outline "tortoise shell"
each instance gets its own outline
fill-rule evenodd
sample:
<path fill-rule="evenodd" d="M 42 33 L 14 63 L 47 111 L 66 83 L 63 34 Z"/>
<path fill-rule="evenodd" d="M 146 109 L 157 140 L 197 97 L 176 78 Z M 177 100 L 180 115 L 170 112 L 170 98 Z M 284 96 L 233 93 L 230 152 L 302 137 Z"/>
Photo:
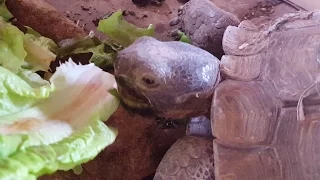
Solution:
<path fill-rule="evenodd" d="M 158 167 L 155 179 L 207 179 L 230 180 L 313 180 L 320 179 L 320 115 L 319 110 L 320 104 L 319 93 L 316 86 L 320 80 L 319 70 L 320 56 L 320 11 L 313 12 L 299 12 L 286 15 L 278 19 L 266 29 L 260 30 L 249 21 L 242 21 L 239 26 L 229 26 L 224 33 L 223 42 L 224 55 L 221 60 L 221 74 L 225 80 L 220 83 L 215 90 L 211 110 L 211 119 L 212 133 L 215 138 L 213 141 L 200 137 L 188 136 L 176 142 L 168 152 Z M 208 147 L 212 141 L 213 152 L 203 150 L 202 153 L 206 153 L 184 167 L 182 162 L 186 159 L 176 160 L 183 158 L 185 154 L 181 147 L 186 151 L 190 149 L 196 150 L 188 152 L 190 157 L 199 155 L 198 149 L 203 140 L 204 147 Z M 170 175 L 163 167 L 169 168 L 175 162 L 175 170 Z M 197 176 L 201 172 L 211 171 L 215 176 Z M 199 172 L 191 171 L 189 167 L 196 166 Z M 212 162 L 208 164 L 199 162 Z M 213 158 L 214 163 L 209 160 Z"/>
<path fill-rule="evenodd" d="M 319 78 L 320 36 L 320 12 L 299 12 L 297 13 L 287 14 L 274 22 L 268 29 L 260 31 L 247 21 L 242 22 L 238 27 L 229 26 L 224 34 L 223 47 L 226 55 L 221 59 L 222 73 L 226 79 L 216 88 L 211 111 L 212 127 L 213 134 L 216 138 L 213 143 L 215 164 L 215 179 L 242 180 L 270 179 L 275 180 L 293 180 L 320 179 L 319 155 L 320 151 L 320 133 L 319 94 L 316 87 Z"/>

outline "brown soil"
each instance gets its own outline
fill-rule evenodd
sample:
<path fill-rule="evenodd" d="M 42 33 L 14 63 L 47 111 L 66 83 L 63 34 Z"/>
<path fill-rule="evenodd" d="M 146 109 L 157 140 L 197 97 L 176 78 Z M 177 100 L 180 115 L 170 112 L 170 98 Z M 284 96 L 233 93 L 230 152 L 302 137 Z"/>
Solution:
<path fill-rule="evenodd" d="M 169 27 L 168 23 L 175 15 L 179 6 L 182 4 L 175 0 L 168 0 L 160 6 L 152 5 L 148 5 L 144 7 L 140 7 L 133 4 L 131 0 L 69 0 L 67 4 L 64 0 L 45 0 L 52 5 L 56 7 L 72 20 L 76 23 L 78 22 L 79 26 L 84 28 L 88 32 L 93 29 L 98 36 L 103 38 L 103 35 L 96 31 L 97 20 L 105 15 L 109 15 L 114 12 L 120 9 L 124 12 L 125 19 L 129 22 L 134 24 L 140 27 L 146 27 L 150 24 L 154 24 L 156 26 L 157 38 L 165 40 L 171 39 L 170 38 L 168 33 L 172 28 Z"/>
<path fill-rule="evenodd" d="M 96 159 L 89 162 L 84 165 L 84 172 L 78 176 L 70 172 L 59 172 L 53 175 L 41 177 L 42 180 L 65 179 L 71 180 L 79 179 L 83 180 L 87 179 L 100 180 L 115 180 L 130 179 L 134 180 L 147 179 L 152 179 L 152 175 L 164 154 L 174 142 L 185 134 L 185 128 L 181 127 L 174 129 L 163 130 L 157 124 L 154 117 L 145 117 L 136 114 L 132 115 L 122 108 L 119 108 L 117 112 L 109 119 L 108 125 L 119 128 L 119 135 L 115 143 L 102 152 Z M 131 0 L 44 0 L 55 7 L 79 26 L 87 32 L 93 29 L 98 37 L 103 38 L 105 37 L 95 30 L 98 19 L 120 9 L 124 10 L 124 18 L 128 21 L 140 27 L 146 27 L 150 24 L 156 25 L 156 37 L 161 40 L 171 40 L 170 33 L 175 27 L 169 26 L 170 20 L 176 16 L 178 8 L 183 4 L 175 0 L 167 0 L 163 2 L 161 6 L 153 5 L 148 5 L 144 7 L 140 7 L 133 4 Z M 218 6 L 237 15 L 241 19 L 252 19 L 253 22 L 262 26 L 267 25 L 272 20 L 287 12 L 297 11 L 289 5 L 273 0 L 265 4 L 258 3 L 257 0 L 211 0 Z"/>
<path fill-rule="evenodd" d="M 99 19 L 105 16 L 107 16 L 120 9 L 124 12 L 124 18 L 129 22 L 141 27 L 146 27 L 150 24 L 154 24 L 156 27 L 156 38 L 163 40 L 172 40 L 170 33 L 174 28 L 169 26 L 169 23 L 172 18 L 176 17 L 178 8 L 183 4 L 181 0 L 167 0 L 161 3 L 161 5 L 155 5 L 149 4 L 143 7 L 135 5 L 131 0 L 69 0 L 67 4 L 65 0 L 44 0 L 62 12 L 69 18 L 81 27 L 88 32 L 92 29 L 98 37 L 102 38 L 106 37 L 97 31 L 96 27 Z M 258 19 L 257 24 L 261 24 L 261 19 L 268 22 L 285 13 L 296 11 L 293 7 L 279 0 L 230 0 L 226 1 L 222 0 L 212 0 L 217 6 L 235 14 L 242 20 L 247 19 Z M 142 1 L 152 1 L 150 0 L 139 0 Z"/>

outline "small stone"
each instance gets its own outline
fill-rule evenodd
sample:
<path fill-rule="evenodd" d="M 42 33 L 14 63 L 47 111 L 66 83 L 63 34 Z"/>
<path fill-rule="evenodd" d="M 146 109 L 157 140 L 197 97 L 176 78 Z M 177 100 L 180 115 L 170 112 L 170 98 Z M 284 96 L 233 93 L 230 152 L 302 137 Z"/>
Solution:
<path fill-rule="evenodd" d="M 125 16 L 132 15 L 130 16 L 135 16 L 136 15 L 134 11 L 130 11 L 127 10 L 123 11 L 122 15 Z"/>
<path fill-rule="evenodd" d="M 144 6 L 148 5 L 150 0 L 132 0 L 133 3 L 138 6 Z"/>
<path fill-rule="evenodd" d="M 174 26 L 179 24 L 181 20 L 179 17 L 176 17 L 172 19 L 169 24 L 170 26 Z"/>
<path fill-rule="evenodd" d="M 151 0 L 150 4 L 157 6 L 161 6 L 163 1 L 161 0 Z"/>
<path fill-rule="evenodd" d="M 84 11 L 89 11 L 91 9 L 89 8 L 88 8 L 83 5 L 81 5 L 81 9 Z"/>
<path fill-rule="evenodd" d="M 176 0 L 180 3 L 185 3 L 189 2 L 189 0 Z"/>
<path fill-rule="evenodd" d="M 125 9 L 122 13 L 123 16 L 125 16 L 129 15 L 129 12 L 126 10 Z"/>
<path fill-rule="evenodd" d="M 100 20 L 100 18 L 95 18 L 97 19 L 92 20 L 93 24 L 97 27 Z"/>
<path fill-rule="evenodd" d="M 129 11 L 129 14 L 132 16 L 136 16 L 135 12 L 133 11 Z"/>
<path fill-rule="evenodd" d="M 70 15 L 70 11 L 66 11 L 65 13 L 67 18 L 68 17 L 69 19 Z"/>

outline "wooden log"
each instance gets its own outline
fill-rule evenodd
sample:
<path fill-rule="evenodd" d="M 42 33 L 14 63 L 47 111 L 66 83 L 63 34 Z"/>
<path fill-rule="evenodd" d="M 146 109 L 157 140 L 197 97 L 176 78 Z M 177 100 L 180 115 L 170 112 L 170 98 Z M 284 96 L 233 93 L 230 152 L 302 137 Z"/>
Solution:
<path fill-rule="evenodd" d="M 11 13 L 17 18 L 19 22 L 34 29 L 44 36 L 49 37 L 54 41 L 58 42 L 65 39 L 84 36 L 88 34 L 84 30 L 79 28 L 79 27 L 51 5 L 41 0 L 10 0 L 5 2 Z"/>

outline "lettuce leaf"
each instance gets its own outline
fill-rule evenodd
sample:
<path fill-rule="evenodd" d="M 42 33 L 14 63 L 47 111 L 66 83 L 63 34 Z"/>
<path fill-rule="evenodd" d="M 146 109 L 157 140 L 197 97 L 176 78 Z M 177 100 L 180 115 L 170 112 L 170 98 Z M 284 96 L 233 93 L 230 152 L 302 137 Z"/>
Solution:
<path fill-rule="evenodd" d="M 56 52 L 58 47 L 52 40 L 43 36 L 36 34 L 35 31 L 29 29 L 26 34 L 21 31 L 15 26 L 11 24 L 6 22 L 0 18 L 0 63 L 3 67 L 8 69 L 17 74 L 19 68 L 23 65 L 23 68 L 35 71 L 41 70 L 44 71 L 48 71 L 49 69 L 50 63 L 56 59 Z"/>
<path fill-rule="evenodd" d="M 112 66 L 115 58 L 116 58 L 116 53 L 115 51 L 111 52 L 105 52 L 105 48 L 106 44 L 100 44 L 100 45 L 88 48 L 78 48 L 73 51 L 73 54 L 88 53 L 92 53 L 92 55 L 89 61 L 93 63 L 99 67 L 105 67 Z"/>
<path fill-rule="evenodd" d="M 1 99 L 0 104 L 0 116 L 5 114 L 18 112 L 27 108 L 33 105 L 40 99 L 47 98 L 52 90 L 50 86 L 44 84 L 43 80 L 39 77 L 38 80 L 31 76 L 30 74 L 28 75 L 26 71 L 22 70 L 17 74 L 14 73 L 5 68 L 0 66 L 0 95 Z M 38 76 L 37 74 L 32 74 L 32 76 Z M 40 83 L 37 85 L 34 83 L 36 82 Z M 0 122 L 2 121 L 0 118 Z M 18 76 L 21 75 L 22 77 Z"/>
<path fill-rule="evenodd" d="M 44 174 L 49 174 L 59 170 L 69 170 L 81 164 L 93 159 L 106 147 L 114 142 L 117 135 L 117 130 L 106 126 L 101 120 L 107 120 L 119 106 L 119 99 L 108 92 L 117 88 L 114 76 L 106 72 L 104 72 L 93 64 L 83 65 L 77 65 L 71 59 L 60 66 L 50 79 L 48 83 L 37 77 L 32 77 L 36 74 L 25 69 L 19 74 L 14 74 L 2 67 L 0 69 L 0 78 L 4 82 L 14 82 L 0 89 L 2 96 L 6 96 L 6 99 L 0 99 L 14 108 L 12 109 L 0 107 L 0 179 L 35 179 Z M 14 100 L 23 99 L 24 103 L 19 103 Z"/>
<path fill-rule="evenodd" d="M 103 71 L 92 63 L 87 65 L 75 64 L 71 59 L 58 67 L 55 73 L 47 80 L 40 77 L 35 71 L 48 71 L 51 62 L 55 60 L 59 51 L 58 46 L 50 39 L 43 36 L 28 26 L 26 34 L 6 20 L 10 17 L 3 0 L 0 9 L 0 44 L 0 179 L 36 179 L 45 174 L 50 174 L 60 170 L 70 170 L 96 157 L 102 150 L 115 141 L 118 133 L 116 129 L 106 126 L 103 122 L 115 112 L 119 105 L 116 82 L 113 75 Z M 107 62 L 108 57 L 104 55 L 108 50 L 106 42 L 99 45 L 95 45 L 88 48 L 78 47 L 75 52 L 85 51 L 94 53 L 93 62 Z"/>
<path fill-rule="evenodd" d="M 48 72 L 51 62 L 55 60 L 57 56 L 55 53 L 57 52 L 58 48 L 57 44 L 52 40 L 41 35 L 29 27 L 25 27 L 27 28 L 27 32 L 24 36 L 24 47 L 27 53 L 27 55 L 25 58 L 26 64 L 22 67 L 35 71 L 39 71 L 39 70 Z"/>
<path fill-rule="evenodd" d="M 16 73 L 19 67 L 23 65 L 24 68 L 29 69 L 35 71 L 48 71 L 51 62 L 55 60 L 58 47 L 54 42 L 54 41 L 41 35 L 30 27 L 26 27 L 27 31 L 25 34 L 16 27 L 9 22 L 5 22 L 9 20 L 14 17 L 6 7 L 5 0 L 0 0 L 0 38 L 0 55 L 0 62 L 4 67 L 8 68 Z M 9 58 L 10 60 L 14 60 L 15 63 L 11 63 L 10 67 L 3 62 L 5 58 Z"/>
<path fill-rule="evenodd" d="M 73 54 L 74 50 L 80 48 L 84 49 L 98 46 L 99 45 L 102 43 L 99 39 L 95 38 L 93 33 L 91 31 L 88 36 L 83 37 L 79 38 L 80 37 L 68 39 L 62 40 L 62 41 L 58 43 L 59 47 L 58 52 L 58 56 L 62 57 L 71 54 Z"/>
<path fill-rule="evenodd" d="M 6 22 L 1 18 L 0 19 L 0 65 L 14 72 L 14 73 L 18 72 L 18 68 L 20 68 L 24 63 L 24 59 L 27 55 L 27 53 L 24 48 L 24 35 L 22 31 L 21 31 L 15 26 L 11 24 Z"/>
<path fill-rule="evenodd" d="M 180 31 L 178 31 L 178 35 L 180 38 L 180 40 L 178 41 L 183 42 L 190 44 L 191 44 L 191 42 L 190 38 L 186 35 L 185 34 L 184 32 Z"/>
<path fill-rule="evenodd" d="M 14 17 L 11 12 L 7 9 L 7 7 L 5 3 L 5 0 L 0 0 L 0 5 L 1 3 L 0 8 L 0 16 L 6 21 L 7 21 Z"/>
<path fill-rule="evenodd" d="M 56 59 L 56 52 L 58 47 L 52 40 L 41 35 L 29 27 L 27 27 L 26 35 L 15 26 L 7 22 L 0 18 L 0 63 L 3 67 L 7 68 L 17 74 L 19 68 L 22 66 L 27 69 L 35 71 L 41 70 L 44 71 L 48 71 L 49 69 L 50 63 Z"/>
<path fill-rule="evenodd" d="M 106 34 L 110 38 L 118 43 L 124 47 L 128 47 L 130 45 L 137 39 L 140 37 L 145 36 L 154 36 L 155 30 L 154 24 L 150 24 L 147 28 L 140 28 L 124 20 L 122 15 L 122 11 L 118 10 L 109 17 L 106 19 L 100 20 L 97 29 L 98 30 Z"/>
<path fill-rule="evenodd" d="M 58 43 L 60 44 L 60 48 L 58 51 L 58 55 L 63 57 L 64 56 L 68 55 L 73 54 L 92 53 L 92 55 L 89 61 L 89 62 L 93 63 L 97 66 L 103 68 L 108 67 L 112 67 L 117 54 L 118 49 L 119 47 L 115 44 L 111 42 L 103 42 L 93 36 L 93 34 L 89 34 L 89 35 L 83 38 L 81 38 L 67 39 L 62 42 Z"/>

